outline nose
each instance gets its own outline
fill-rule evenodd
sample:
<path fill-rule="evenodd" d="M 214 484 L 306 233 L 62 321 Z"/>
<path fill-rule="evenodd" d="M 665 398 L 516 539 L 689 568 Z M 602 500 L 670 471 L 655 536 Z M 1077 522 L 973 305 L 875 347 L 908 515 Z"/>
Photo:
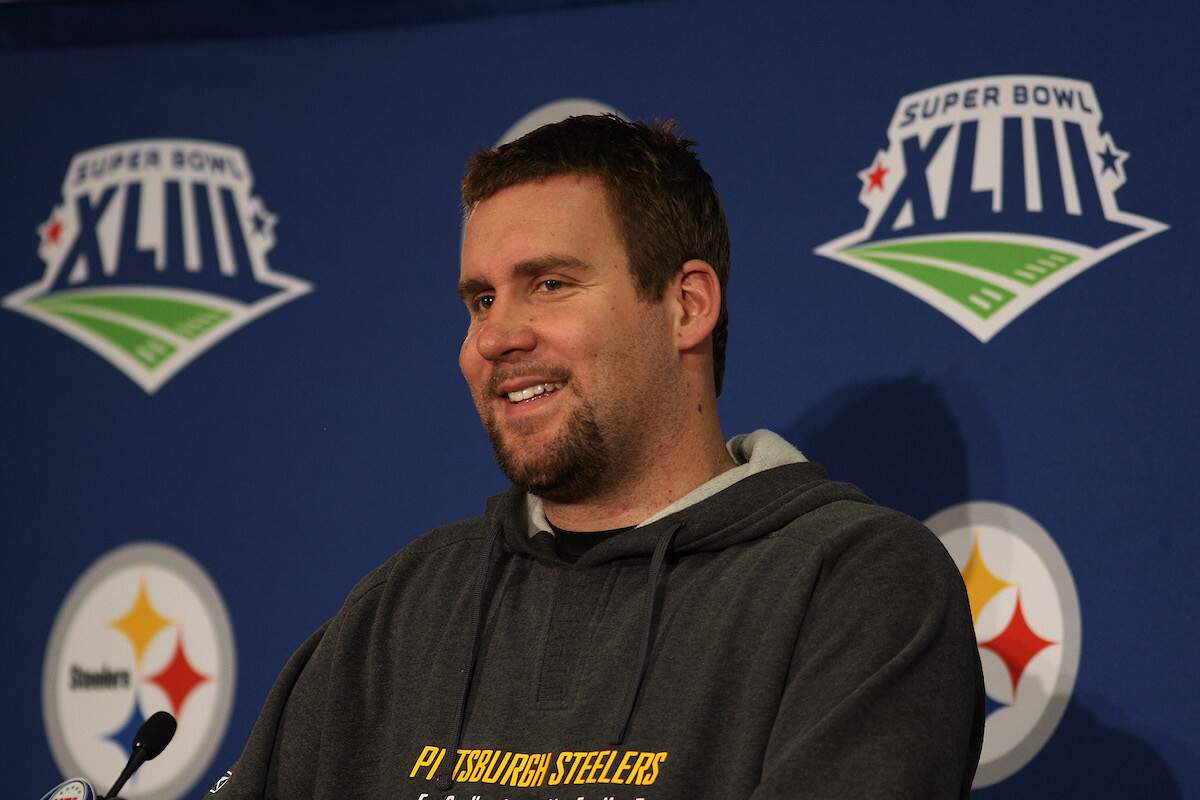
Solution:
<path fill-rule="evenodd" d="M 527 316 L 523 316 L 513 308 L 505 309 L 497 302 L 482 322 L 475 340 L 476 349 L 480 356 L 489 361 L 500 361 L 534 350 L 537 344 L 537 339 L 533 326 L 533 320 Z"/>

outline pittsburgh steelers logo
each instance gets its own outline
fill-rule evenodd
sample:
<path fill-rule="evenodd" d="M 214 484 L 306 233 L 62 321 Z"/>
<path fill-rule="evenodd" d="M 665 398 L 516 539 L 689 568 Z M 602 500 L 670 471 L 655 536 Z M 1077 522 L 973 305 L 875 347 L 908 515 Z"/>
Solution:
<path fill-rule="evenodd" d="M 64 774 L 83 775 L 94 784 L 114 781 L 129 757 L 132 740 L 144 720 L 159 709 L 169 711 L 178 719 L 178 730 L 169 748 L 135 775 L 121 792 L 126 798 L 180 798 L 207 768 L 224 735 L 232 704 L 235 674 L 235 656 L 232 630 L 224 603 L 206 572 L 185 553 L 162 544 L 141 543 L 122 546 L 99 559 L 74 583 L 54 623 L 43 669 L 43 711 L 48 739 L 55 761 Z"/>
<path fill-rule="evenodd" d="M 954 506 L 931 517 L 926 523 L 945 545 L 962 573 L 968 594 L 984 674 L 987 703 L 985 735 L 974 787 L 978 788 L 1000 782 L 1025 766 L 1050 739 L 1062 716 L 1075 684 L 1081 648 L 1081 620 L 1078 599 L 1070 570 L 1052 538 L 1035 520 L 1010 505 L 976 501 Z"/>

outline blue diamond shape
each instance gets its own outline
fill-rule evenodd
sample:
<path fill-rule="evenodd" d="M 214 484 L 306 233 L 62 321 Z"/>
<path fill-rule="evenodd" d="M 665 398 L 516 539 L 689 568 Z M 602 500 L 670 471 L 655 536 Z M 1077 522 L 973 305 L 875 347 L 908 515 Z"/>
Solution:
<path fill-rule="evenodd" d="M 997 701 L 989 694 L 985 693 L 985 719 L 991 715 L 996 710 L 1009 707 L 1009 704 L 1004 703 Z"/>
<path fill-rule="evenodd" d="M 133 741 L 145 719 L 141 711 L 137 691 L 133 695 L 132 709 L 128 720 L 117 730 L 103 737 L 113 742 L 125 752 L 127 757 L 131 753 Z"/>

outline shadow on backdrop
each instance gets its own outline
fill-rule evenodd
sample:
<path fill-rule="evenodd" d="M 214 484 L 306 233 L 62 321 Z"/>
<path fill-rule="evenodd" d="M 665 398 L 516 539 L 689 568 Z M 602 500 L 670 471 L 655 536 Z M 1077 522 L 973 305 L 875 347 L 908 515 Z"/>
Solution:
<path fill-rule="evenodd" d="M 1019 772 L 998 784 L 974 791 L 971 796 L 980 800 L 1003 800 L 1047 797 L 1060 798 L 1153 798 L 1157 800 L 1176 800 L 1182 797 L 1180 787 L 1160 750 L 1180 750 L 1170 755 L 1175 763 L 1186 763 L 1197 754 L 1185 755 L 1182 742 L 1160 737 L 1153 743 L 1124 729 L 1132 724 L 1120 710 L 1099 695 L 1076 695 L 1072 699 L 1058 728 L 1044 748 Z M 1064 769 L 1064 765 L 1076 765 L 1071 769 Z"/>
<path fill-rule="evenodd" d="M 969 494 L 973 487 L 968 471 L 967 444 L 942 388 L 922 377 L 913 375 L 896 379 L 858 383 L 838 389 L 805 411 L 782 435 L 798 446 L 809 458 L 825 467 L 832 479 L 854 483 L 876 501 L 922 520 L 938 511 L 972 498 Z M 979 442 L 972 442 L 972 449 L 993 448 L 994 433 Z M 984 452 L 984 463 L 997 464 L 1000 460 Z M 972 423 L 984 422 L 982 429 L 991 432 L 985 418 Z"/>
<path fill-rule="evenodd" d="M 900 378 L 851 384 L 833 392 L 808 409 L 781 434 L 827 470 L 831 478 L 855 483 L 877 502 L 921 519 L 966 500 L 1002 500 L 1004 496 L 1003 454 L 999 431 L 988 409 L 972 388 L 949 377 L 936 381 L 916 374 Z M 1181 764 L 1194 757 L 1181 742 L 1158 736 L 1153 743 L 1124 729 L 1132 723 L 1102 696 L 1074 696 L 1057 730 L 1040 753 L 1019 772 L 1000 783 L 972 793 L 982 800 L 1014 800 L 1035 797 L 1076 798 L 1152 798 L 1170 800 L 1182 796 L 1162 751 Z M 1078 766 L 1064 771 L 1064 763 Z"/>

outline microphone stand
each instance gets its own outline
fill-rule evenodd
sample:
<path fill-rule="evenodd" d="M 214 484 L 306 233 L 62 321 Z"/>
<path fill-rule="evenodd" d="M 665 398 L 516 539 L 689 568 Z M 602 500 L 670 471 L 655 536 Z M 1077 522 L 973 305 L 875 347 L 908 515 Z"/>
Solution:
<path fill-rule="evenodd" d="M 125 767 L 109 790 L 100 800 L 120 800 L 116 795 L 137 769 L 147 760 L 147 751 L 141 747 L 137 747 L 134 751 Z"/>

